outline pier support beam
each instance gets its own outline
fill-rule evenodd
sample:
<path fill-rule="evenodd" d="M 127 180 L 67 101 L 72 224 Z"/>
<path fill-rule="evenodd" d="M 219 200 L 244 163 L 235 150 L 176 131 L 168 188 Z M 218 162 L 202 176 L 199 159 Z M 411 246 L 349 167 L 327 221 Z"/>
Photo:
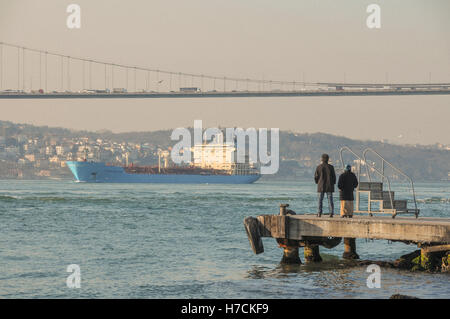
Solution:
<path fill-rule="evenodd" d="M 323 260 L 322 259 L 319 252 L 319 245 L 315 244 L 310 244 L 306 243 L 304 247 L 304 253 L 305 261 L 308 262 L 320 262 Z"/>
<path fill-rule="evenodd" d="M 359 255 L 356 252 L 356 242 L 355 238 L 344 238 L 344 249 L 343 258 L 346 259 L 359 259 Z"/>

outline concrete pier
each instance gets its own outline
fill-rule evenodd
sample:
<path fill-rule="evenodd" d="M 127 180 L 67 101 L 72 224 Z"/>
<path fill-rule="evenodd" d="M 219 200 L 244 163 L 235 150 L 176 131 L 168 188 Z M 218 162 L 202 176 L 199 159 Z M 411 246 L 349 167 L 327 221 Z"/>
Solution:
<path fill-rule="evenodd" d="M 261 215 L 257 217 L 258 225 L 261 237 L 283 238 L 297 240 L 306 240 L 310 237 L 331 237 L 354 238 L 381 239 L 396 241 L 403 241 L 413 243 L 435 243 L 450 244 L 450 219 L 446 218 L 441 218 L 421 217 L 417 219 L 413 217 L 403 217 L 399 216 L 394 219 L 390 217 L 383 217 L 355 216 L 352 218 L 330 218 L 326 216 L 318 217 L 314 214 L 305 214 L 303 215 L 288 215 L 284 216 L 276 215 Z"/>
<path fill-rule="evenodd" d="M 285 211 L 287 206 L 283 204 L 278 215 L 261 215 L 255 218 L 251 217 L 246 218 L 247 229 L 251 220 L 252 230 L 249 239 L 253 247 L 258 246 L 258 252 L 254 249 L 255 253 L 263 252 L 261 237 L 271 237 L 276 239 L 279 244 L 284 250 L 282 262 L 291 263 L 301 263 L 298 252 L 298 247 L 303 245 L 305 261 L 310 262 L 320 262 L 319 245 L 328 248 L 332 248 L 339 244 L 342 237 L 344 240 L 344 250 L 343 259 L 359 259 L 356 247 L 356 238 L 379 239 L 394 241 L 399 241 L 409 244 L 416 244 L 421 250 L 421 262 L 423 268 L 427 268 L 431 255 L 440 252 L 450 251 L 450 219 L 425 217 L 416 218 L 399 216 L 394 219 L 390 217 L 355 216 L 351 218 L 330 218 L 326 216 L 318 217 L 314 214 L 297 214 Z"/>

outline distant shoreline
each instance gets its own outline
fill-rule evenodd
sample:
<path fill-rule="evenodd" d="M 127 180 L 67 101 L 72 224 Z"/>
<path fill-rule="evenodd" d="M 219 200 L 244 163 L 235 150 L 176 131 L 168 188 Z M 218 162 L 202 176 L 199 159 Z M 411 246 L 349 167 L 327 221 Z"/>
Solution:
<path fill-rule="evenodd" d="M 259 181 L 254 183 L 258 183 L 265 182 L 263 183 L 276 182 L 296 182 L 294 181 L 303 182 L 311 182 L 312 185 L 315 185 L 313 179 L 301 178 L 286 178 L 268 177 L 262 176 Z M 41 177 L 39 178 L 28 178 L 24 179 L 20 178 L 0 178 L 0 181 L 12 181 L 10 180 L 17 181 L 74 181 L 73 178 L 52 178 Z M 435 184 L 448 182 L 450 184 L 450 180 L 416 180 L 415 183 L 431 183 Z M 405 182 L 393 181 L 392 184 L 402 184 Z M 109 184 L 115 184 L 113 183 L 106 183 Z"/>

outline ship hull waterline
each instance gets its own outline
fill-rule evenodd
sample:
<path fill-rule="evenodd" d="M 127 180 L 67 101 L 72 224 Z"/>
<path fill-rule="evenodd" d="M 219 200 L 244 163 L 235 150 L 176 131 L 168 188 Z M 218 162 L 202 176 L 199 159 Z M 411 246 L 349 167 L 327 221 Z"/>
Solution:
<path fill-rule="evenodd" d="M 165 183 L 188 184 L 249 184 L 255 182 L 260 178 L 260 174 L 244 175 L 214 175 L 186 174 L 141 174 L 127 173 L 122 166 L 109 166 L 104 163 L 69 161 L 66 164 L 74 176 L 76 182 L 99 183 Z"/>

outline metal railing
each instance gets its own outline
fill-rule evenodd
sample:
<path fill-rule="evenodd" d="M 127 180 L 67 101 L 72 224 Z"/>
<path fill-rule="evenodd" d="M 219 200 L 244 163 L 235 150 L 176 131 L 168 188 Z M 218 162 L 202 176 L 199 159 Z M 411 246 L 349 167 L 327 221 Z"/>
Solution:
<path fill-rule="evenodd" d="M 369 182 L 372 182 L 369 167 L 375 172 L 380 175 L 382 184 L 386 180 L 388 184 L 390 204 L 391 204 L 391 209 L 394 213 L 393 216 L 394 218 L 396 214 L 394 206 L 394 201 L 392 197 L 391 185 L 388 176 L 384 175 L 384 171 L 379 171 L 376 166 L 368 163 L 365 158 L 365 153 L 363 153 L 363 159 L 347 146 L 343 146 L 339 149 L 340 155 L 340 159 L 344 170 L 345 166 L 343 159 L 343 155 L 342 155 L 345 150 L 349 152 L 359 160 L 357 171 L 358 186 L 360 183 L 360 175 L 361 165 L 365 166 Z M 359 192 L 357 198 L 357 211 L 360 211 L 359 206 Z M 371 214 L 370 202 L 370 198 L 369 196 L 368 210 L 369 214 Z M 385 209 L 382 210 L 386 211 Z"/>
<path fill-rule="evenodd" d="M 392 169 L 404 177 L 409 181 L 411 187 L 410 189 L 412 193 L 414 203 L 415 207 L 415 215 L 417 219 L 419 211 L 420 210 L 418 210 L 413 180 L 405 173 L 388 161 L 381 155 L 377 152 L 371 148 L 366 148 L 363 152 L 363 158 L 365 163 L 367 163 L 366 156 L 367 153 L 370 152 L 374 154 L 379 158 L 381 159 L 382 173 L 383 177 L 384 175 L 384 170 L 385 164 L 389 165 Z"/>

